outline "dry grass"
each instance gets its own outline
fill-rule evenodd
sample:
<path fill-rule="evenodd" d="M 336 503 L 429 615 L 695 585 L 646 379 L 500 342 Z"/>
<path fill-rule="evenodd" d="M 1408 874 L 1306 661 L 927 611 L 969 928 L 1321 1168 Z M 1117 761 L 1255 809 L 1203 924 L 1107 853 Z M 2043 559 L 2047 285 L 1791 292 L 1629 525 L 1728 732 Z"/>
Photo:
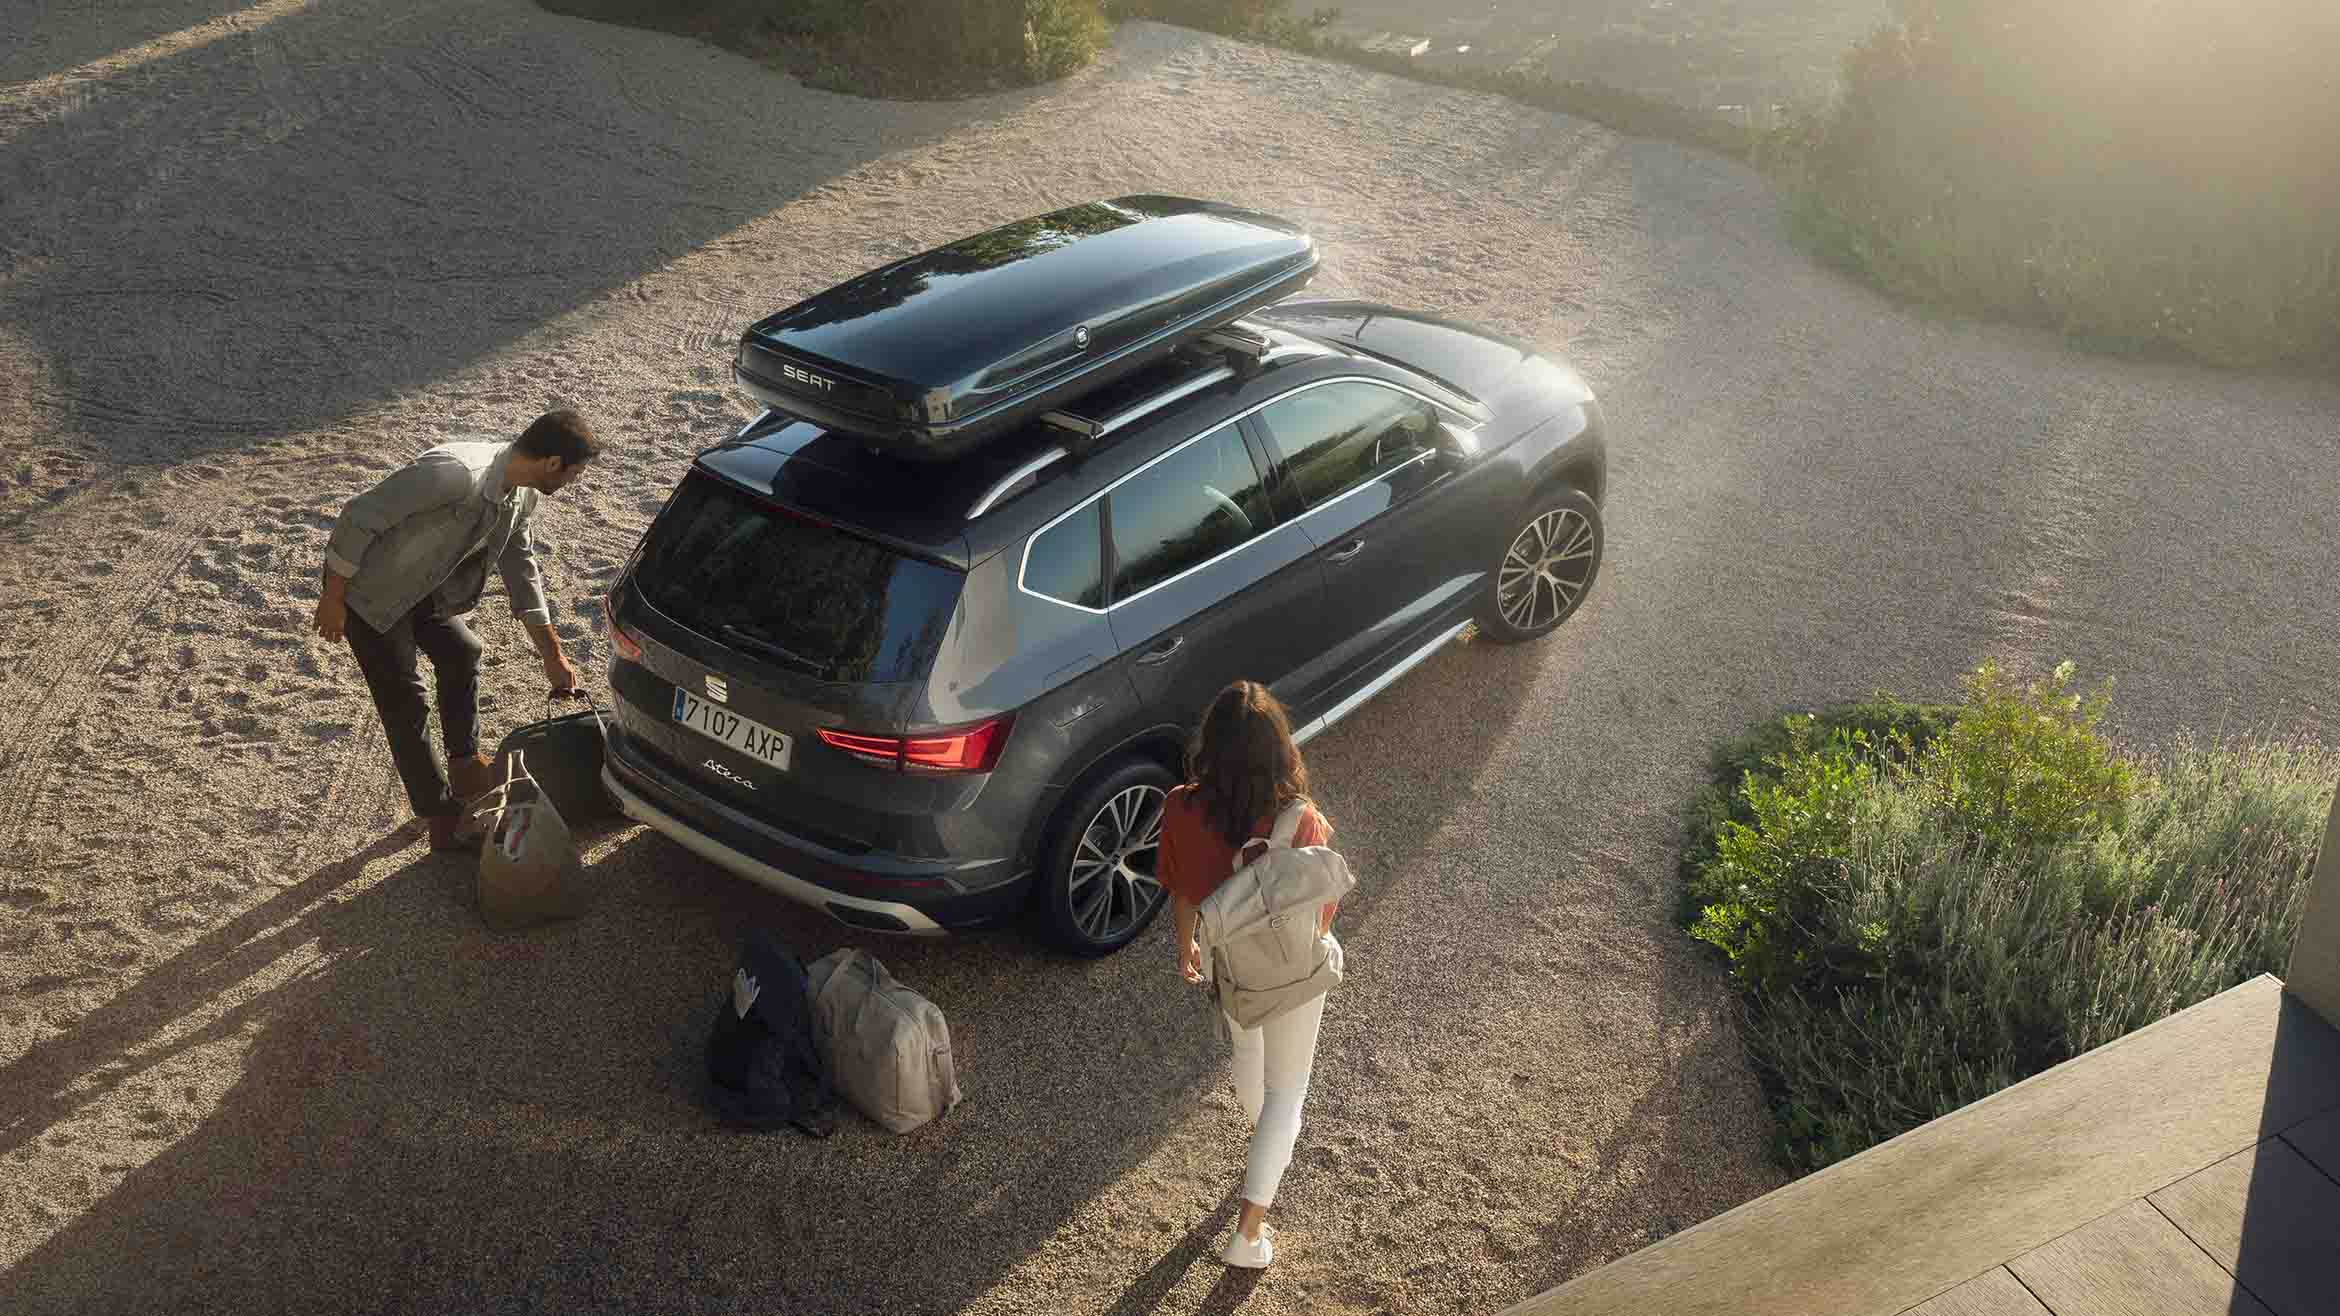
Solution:
<path fill-rule="evenodd" d="M 1808 240 L 1894 291 L 1928 303 L 2046 323 L 2102 345 L 2179 351 L 2219 364 L 2250 365 L 2315 358 L 2340 346 L 2340 134 L 2333 134 L 2325 81 L 2340 46 L 2340 12 L 2309 0 L 2243 0 L 2220 6 L 2138 5 L 2121 0 L 1916 0 L 1903 23 L 1883 30 L 1848 57 L 1845 94 L 1829 108 L 1802 116 L 1768 145 L 1766 158 L 1792 183 L 1798 224 Z"/>

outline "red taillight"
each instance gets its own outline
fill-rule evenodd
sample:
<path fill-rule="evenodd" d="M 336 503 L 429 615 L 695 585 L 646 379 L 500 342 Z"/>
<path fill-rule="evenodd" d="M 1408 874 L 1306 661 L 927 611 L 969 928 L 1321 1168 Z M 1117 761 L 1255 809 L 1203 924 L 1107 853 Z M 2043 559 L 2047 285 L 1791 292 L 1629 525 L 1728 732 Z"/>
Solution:
<path fill-rule="evenodd" d="M 902 741 L 894 738 L 865 736 L 839 732 L 827 729 L 820 729 L 815 733 L 823 743 L 859 757 L 888 766 L 897 766 L 901 757 Z"/>
<path fill-rule="evenodd" d="M 903 758 L 905 769 L 941 772 L 986 772 L 995 765 L 1006 740 L 1009 723 L 1007 719 L 1000 719 L 944 737 L 910 739 L 905 742 Z"/>
<path fill-rule="evenodd" d="M 604 596 L 604 612 L 613 645 L 618 655 L 628 661 L 639 662 L 643 655 L 640 643 L 615 620 L 614 593 Z"/>
<path fill-rule="evenodd" d="M 907 771 L 934 773 L 989 772 L 996 764 L 1006 741 L 1012 719 L 1002 718 L 945 735 L 909 738 L 870 736 L 823 729 L 816 733 L 821 742 L 868 761 Z"/>

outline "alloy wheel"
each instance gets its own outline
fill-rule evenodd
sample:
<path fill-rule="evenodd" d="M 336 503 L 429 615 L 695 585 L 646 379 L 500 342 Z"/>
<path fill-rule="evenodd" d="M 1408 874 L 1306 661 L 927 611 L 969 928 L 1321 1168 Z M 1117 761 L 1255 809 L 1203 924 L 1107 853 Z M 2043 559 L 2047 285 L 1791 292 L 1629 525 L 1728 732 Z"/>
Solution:
<path fill-rule="evenodd" d="M 1066 889 L 1073 924 L 1084 936 L 1101 943 L 1119 938 L 1152 912 L 1164 896 L 1156 874 L 1166 792 L 1155 784 L 1131 785 L 1111 796 L 1090 820 L 1073 852 Z"/>
<path fill-rule="evenodd" d="M 1523 528 L 1507 550 L 1498 574 L 1497 601 L 1503 621 L 1520 632 L 1534 632 L 1550 626 L 1572 609 L 1587 587 L 1595 564 L 1596 534 L 1589 520 L 1572 508 L 1561 507 L 1543 513 Z"/>

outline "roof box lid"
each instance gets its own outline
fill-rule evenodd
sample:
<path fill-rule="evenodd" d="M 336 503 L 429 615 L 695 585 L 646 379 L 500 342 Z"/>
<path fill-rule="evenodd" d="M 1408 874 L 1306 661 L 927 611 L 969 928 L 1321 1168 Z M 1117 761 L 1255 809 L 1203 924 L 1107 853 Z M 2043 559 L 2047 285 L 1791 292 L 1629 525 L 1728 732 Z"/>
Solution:
<path fill-rule="evenodd" d="M 1314 239 L 1291 221 L 1217 202 L 1143 194 L 1084 204 L 1004 225 L 868 272 L 769 316 L 745 331 L 737 368 L 743 385 L 769 404 L 922 456 L 947 456 L 1088 388 L 1097 387 L 1300 287 L 1313 276 L 1319 257 Z"/>

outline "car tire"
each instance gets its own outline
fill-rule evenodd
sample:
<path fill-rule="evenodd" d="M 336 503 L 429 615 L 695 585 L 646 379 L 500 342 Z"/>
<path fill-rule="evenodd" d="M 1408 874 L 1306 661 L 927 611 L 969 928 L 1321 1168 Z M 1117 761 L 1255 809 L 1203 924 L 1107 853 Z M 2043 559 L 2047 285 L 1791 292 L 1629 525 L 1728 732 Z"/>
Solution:
<path fill-rule="evenodd" d="M 1582 490 L 1556 485 L 1531 500 L 1528 511 L 1506 530 L 1478 617 L 1479 634 L 1496 643 L 1520 643 L 1545 636 L 1570 617 L 1595 585 L 1606 541 L 1599 507 Z"/>
<path fill-rule="evenodd" d="M 1073 797 L 1059 814 L 1045 858 L 1040 894 L 1050 938 L 1074 954 L 1093 957 L 1111 954 L 1140 935 L 1168 901 L 1155 876 L 1164 799 L 1178 779 L 1159 763 L 1141 759 L 1122 764 Z"/>

